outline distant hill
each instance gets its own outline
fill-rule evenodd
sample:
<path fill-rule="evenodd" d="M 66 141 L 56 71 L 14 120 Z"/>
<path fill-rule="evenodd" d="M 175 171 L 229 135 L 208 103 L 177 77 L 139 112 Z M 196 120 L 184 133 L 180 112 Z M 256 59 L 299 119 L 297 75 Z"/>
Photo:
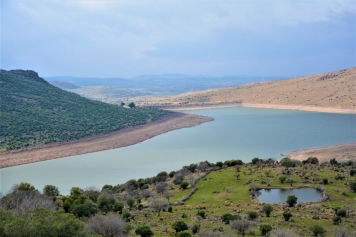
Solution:
<path fill-rule="evenodd" d="M 331 107 L 346 109 L 355 109 L 356 91 L 355 82 L 356 84 L 356 68 L 351 68 L 338 71 L 297 78 L 293 79 L 265 82 L 221 89 L 215 89 L 204 91 L 184 94 L 167 98 L 155 98 L 145 101 L 145 105 L 166 106 L 199 106 L 214 105 L 237 102 L 261 104 L 292 105 Z"/>
<path fill-rule="evenodd" d="M 113 105 L 87 99 L 73 93 L 67 92 L 51 85 L 43 79 L 34 71 L 16 70 L 6 71 L 1 69 L 0 74 L 0 151 L 16 149 L 24 147 L 72 140 L 99 134 L 103 134 L 138 125 L 155 120 L 170 112 L 137 108 L 133 109 L 124 108 L 117 105 Z"/>
<path fill-rule="evenodd" d="M 72 89 L 76 89 L 80 87 L 68 82 L 56 81 L 49 81 L 50 84 L 64 90 Z"/>

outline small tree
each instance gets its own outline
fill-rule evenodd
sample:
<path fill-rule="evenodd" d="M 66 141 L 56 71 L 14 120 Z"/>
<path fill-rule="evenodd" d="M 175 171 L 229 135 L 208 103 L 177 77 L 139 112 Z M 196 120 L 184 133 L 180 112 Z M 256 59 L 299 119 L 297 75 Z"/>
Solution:
<path fill-rule="evenodd" d="M 310 231 L 313 232 L 314 236 L 316 237 L 320 235 L 321 236 L 325 233 L 327 232 L 323 229 L 324 228 L 318 225 L 313 225 L 315 226 L 310 227 Z"/>
<path fill-rule="evenodd" d="M 104 236 L 126 236 L 126 225 L 125 221 L 118 216 L 113 214 L 106 215 L 108 216 L 97 215 L 94 217 L 89 219 L 86 226 L 91 234 L 96 234 Z"/>
<path fill-rule="evenodd" d="M 182 189 L 186 189 L 188 186 L 189 185 L 188 182 L 185 181 L 181 183 L 180 186 Z"/>
<path fill-rule="evenodd" d="M 280 182 L 283 183 L 286 181 L 287 177 L 285 176 L 280 176 L 279 179 Z"/>
<path fill-rule="evenodd" d="M 290 217 L 292 217 L 292 214 L 289 212 L 285 212 L 284 211 L 283 216 L 285 220 L 285 221 L 289 221 Z"/>
<path fill-rule="evenodd" d="M 334 158 L 329 161 L 331 165 L 337 165 L 338 163 L 336 159 Z"/>
<path fill-rule="evenodd" d="M 154 235 L 154 234 L 150 228 L 149 226 L 139 226 L 135 231 L 136 234 L 141 236 L 142 237 L 150 237 Z"/>
<path fill-rule="evenodd" d="M 135 108 L 136 106 L 134 102 L 132 102 L 127 105 L 131 108 Z"/>
<path fill-rule="evenodd" d="M 48 196 L 57 196 L 59 195 L 59 191 L 57 187 L 53 185 L 45 185 L 43 189 L 43 194 L 47 195 Z"/>
<path fill-rule="evenodd" d="M 128 198 L 126 201 L 127 205 L 128 205 L 130 210 L 134 207 L 135 203 L 135 200 L 131 198 Z"/>
<path fill-rule="evenodd" d="M 258 217 L 258 213 L 254 211 L 249 211 L 248 213 L 248 217 L 250 220 L 254 220 Z"/>
<path fill-rule="evenodd" d="M 163 197 L 167 198 L 168 202 L 169 200 L 169 198 L 175 195 L 173 194 L 175 193 L 168 191 L 164 191 L 163 193 Z"/>
<path fill-rule="evenodd" d="M 155 198 L 157 199 L 152 199 L 150 203 L 150 207 L 155 211 L 158 212 L 158 216 L 160 216 L 160 212 L 167 207 L 169 203 L 168 202 L 165 198 Z"/>
<path fill-rule="evenodd" d="M 188 230 L 188 228 L 187 224 L 183 221 L 177 221 L 173 223 L 172 226 L 172 227 L 177 233 L 183 231 Z"/>
<path fill-rule="evenodd" d="M 265 216 L 269 217 L 271 212 L 273 211 L 273 207 L 269 204 L 265 204 L 262 209 L 262 211 L 267 215 Z"/>
<path fill-rule="evenodd" d="M 289 196 L 288 196 L 286 201 L 290 207 L 292 207 L 297 203 L 297 199 L 298 199 L 295 195 L 291 195 Z"/>
<path fill-rule="evenodd" d="M 237 233 L 243 235 L 241 236 L 245 236 L 245 233 L 248 229 L 250 225 L 250 223 L 246 217 L 244 217 L 239 220 L 234 220 L 230 222 L 230 224 L 231 228 L 237 231 Z"/>
<path fill-rule="evenodd" d="M 121 214 L 124 207 L 124 204 L 120 202 L 115 202 L 113 208 L 113 210 L 120 213 Z"/>
<path fill-rule="evenodd" d="M 161 193 L 162 194 L 167 188 L 167 183 L 163 182 L 160 182 L 156 184 L 155 188 L 157 193 Z"/>
<path fill-rule="evenodd" d="M 260 225 L 260 231 L 262 236 L 266 236 L 272 229 L 273 228 L 269 225 L 264 224 Z"/>

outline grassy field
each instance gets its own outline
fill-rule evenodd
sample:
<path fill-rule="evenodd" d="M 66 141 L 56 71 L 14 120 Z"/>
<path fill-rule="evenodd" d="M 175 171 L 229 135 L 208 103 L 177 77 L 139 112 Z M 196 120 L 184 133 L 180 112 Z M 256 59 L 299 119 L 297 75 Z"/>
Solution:
<path fill-rule="evenodd" d="M 162 212 L 159 217 L 156 213 L 148 212 L 143 216 L 138 213 L 132 225 L 149 225 L 154 231 L 156 236 L 166 236 L 175 232 L 170 225 L 177 220 L 182 220 L 189 224 L 199 223 L 202 230 L 222 231 L 226 234 L 236 235 L 235 231 L 221 221 L 221 216 L 226 213 L 237 215 L 246 214 L 250 211 L 256 211 L 259 215 L 254 225 L 246 232 L 246 236 L 260 236 L 259 225 L 266 224 L 273 226 L 272 233 L 276 228 L 291 229 L 299 236 L 311 236 L 310 226 L 321 225 L 327 232 L 325 236 L 334 236 L 334 229 L 338 226 L 334 225 L 332 219 L 335 215 L 334 207 L 349 209 L 349 218 L 342 218 L 341 226 L 347 228 L 348 232 L 356 228 L 356 194 L 351 192 L 347 185 L 349 180 L 356 179 L 348 175 L 349 167 L 340 168 L 324 166 L 308 165 L 288 169 L 290 173 L 286 178 L 294 180 L 293 188 L 302 187 L 310 187 L 315 188 L 326 177 L 329 183 L 321 186 L 326 187 L 326 194 L 331 197 L 328 201 L 313 203 L 299 203 L 294 207 L 289 207 L 285 204 L 272 205 L 274 210 L 268 218 L 262 211 L 262 204 L 250 196 L 249 190 L 250 184 L 259 185 L 262 188 L 291 188 L 290 184 L 286 182 L 282 184 L 278 179 L 286 169 L 279 166 L 260 166 L 244 165 L 238 173 L 235 167 L 231 167 L 212 172 L 196 183 L 198 190 L 184 205 L 174 206 L 172 213 Z M 171 185 L 171 190 L 176 194 L 169 200 L 173 203 L 188 194 L 189 190 L 182 191 Z M 287 210 L 293 215 L 290 221 L 285 221 L 282 214 Z M 316 180 L 309 183 L 303 183 L 302 173 L 304 177 L 312 177 Z M 197 212 L 202 209 L 207 215 L 205 219 L 198 217 Z M 337 180 L 333 178 L 338 174 L 345 176 L 344 180 Z M 344 190 L 347 195 L 341 195 Z M 187 218 L 182 218 L 184 213 Z M 245 183 L 251 180 L 251 184 Z"/>

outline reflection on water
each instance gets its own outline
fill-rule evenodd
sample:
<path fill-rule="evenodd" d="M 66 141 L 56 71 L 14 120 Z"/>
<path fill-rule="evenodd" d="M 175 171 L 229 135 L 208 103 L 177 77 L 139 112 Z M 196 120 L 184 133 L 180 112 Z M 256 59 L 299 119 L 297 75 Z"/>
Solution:
<path fill-rule="evenodd" d="M 304 202 L 317 202 L 321 200 L 322 198 L 322 193 L 312 188 L 298 188 L 296 189 L 263 189 L 256 193 L 255 197 L 256 196 L 260 203 L 267 203 L 272 204 L 285 203 L 289 195 L 294 195 L 298 198 L 297 203 Z"/>

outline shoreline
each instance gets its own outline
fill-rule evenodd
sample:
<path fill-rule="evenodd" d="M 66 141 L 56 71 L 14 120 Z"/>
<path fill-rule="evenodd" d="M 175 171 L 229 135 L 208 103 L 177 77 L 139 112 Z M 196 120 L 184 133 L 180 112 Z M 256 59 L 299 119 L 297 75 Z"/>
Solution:
<path fill-rule="evenodd" d="M 185 106 L 156 106 L 156 107 L 172 111 L 182 111 L 197 110 L 208 109 L 231 108 L 238 107 L 261 108 L 276 109 L 291 110 L 296 110 L 314 112 L 334 113 L 345 114 L 356 114 L 356 109 L 350 109 L 330 107 L 322 107 L 306 105 L 293 105 L 271 104 L 266 104 L 246 103 L 223 103 L 219 104 L 212 104 Z"/>
<path fill-rule="evenodd" d="M 330 159 L 334 158 L 339 161 L 344 161 L 351 160 L 356 161 L 356 142 L 354 143 L 350 143 L 333 146 L 325 147 L 309 148 L 295 151 L 282 154 L 279 155 L 283 156 L 288 157 L 288 158 L 301 161 L 308 159 L 310 157 L 316 157 L 318 158 L 320 163 L 325 161 L 329 161 Z"/>
<path fill-rule="evenodd" d="M 156 136 L 178 129 L 197 126 L 203 123 L 213 121 L 214 119 L 210 117 L 191 114 L 177 113 L 173 113 L 163 117 L 156 121 L 146 124 L 121 130 L 107 134 L 90 137 L 64 143 L 44 145 L 32 147 L 26 149 L 10 151 L 0 153 L 0 169 L 3 168 L 38 162 L 78 155 L 124 147 L 137 144 Z"/>

